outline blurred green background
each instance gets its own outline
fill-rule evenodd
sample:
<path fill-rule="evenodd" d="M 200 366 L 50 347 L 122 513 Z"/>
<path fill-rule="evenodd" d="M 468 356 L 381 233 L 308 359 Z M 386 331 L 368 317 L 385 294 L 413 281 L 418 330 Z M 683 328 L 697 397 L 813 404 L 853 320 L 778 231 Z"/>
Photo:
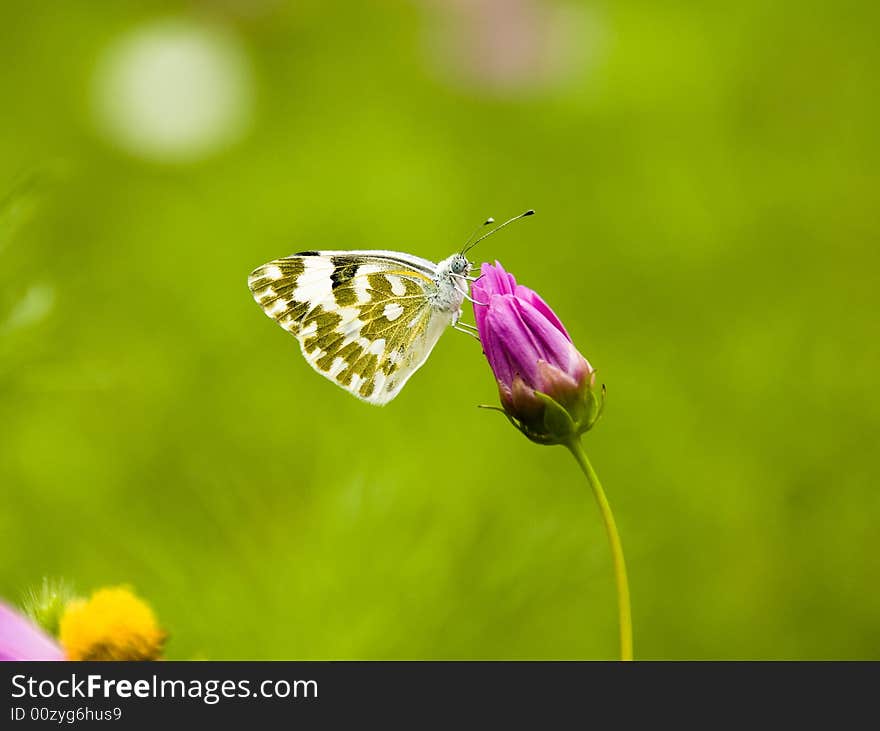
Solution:
<path fill-rule="evenodd" d="M 384 408 L 366 406 L 311 371 L 291 338 L 262 314 L 247 291 L 247 273 L 270 258 L 313 248 L 390 248 L 438 260 L 455 251 L 478 222 L 535 207 L 539 214 L 480 244 L 477 260 L 498 260 L 551 302 L 609 389 L 608 407 L 586 445 L 615 510 L 629 564 L 637 658 L 880 658 L 880 492 L 877 485 L 880 130 L 876 3 L 745 2 L 722 9 L 703 3 L 405 0 L 378 3 L 239 1 L 170 2 L 69 0 L 55 3 L 3 2 L 0 8 L 0 595 L 14 601 L 44 576 L 63 577 L 83 593 L 108 584 L 129 583 L 152 604 L 171 637 L 166 656 L 176 659 L 614 658 L 617 651 L 615 600 L 608 547 L 592 496 L 565 450 L 531 445 L 497 415 L 474 408 L 498 399 L 491 374 L 474 341 L 450 331 L 395 402 Z"/>

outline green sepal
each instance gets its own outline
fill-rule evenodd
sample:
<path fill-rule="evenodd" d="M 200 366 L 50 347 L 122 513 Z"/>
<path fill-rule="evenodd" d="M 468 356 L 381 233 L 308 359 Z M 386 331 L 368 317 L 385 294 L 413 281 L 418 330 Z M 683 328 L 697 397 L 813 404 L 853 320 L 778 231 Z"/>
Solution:
<path fill-rule="evenodd" d="M 589 388 L 585 393 L 584 398 L 584 417 L 578 426 L 578 435 L 582 434 L 591 429 L 598 421 L 603 414 L 606 398 L 606 388 L 603 383 L 597 394 L 596 388 Z"/>
<path fill-rule="evenodd" d="M 600 418 L 604 409 L 606 390 L 604 384 L 598 389 L 591 386 L 583 389 L 582 395 L 566 407 L 546 393 L 532 390 L 533 397 L 542 404 L 543 410 L 534 421 L 527 422 L 515 417 L 505 408 L 479 404 L 479 408 L 501 412 L 515 428 L 533 442 L 544 445 L 569 444 L 574 439 L 591 429 Z"/>
<path fill-rule="evenodd" d="M 576 432 L 576 425 L 568 411 L 552 397 L 536 390 L 534 394 L 545 406 L 543 418 L 544 424 L 544 435 L 561 443 L 570 439 Z"/>
<path fill-rule="evenodd" d="M 57 637 L 61 618 L 68 604 L 76 596 L 68 584 L 62 580 L 51 580 L 44 577 L 40 586 L 29 589 L 25 595 L 22 604 L 23 612 L 38 625 L 51 635 Z"/>

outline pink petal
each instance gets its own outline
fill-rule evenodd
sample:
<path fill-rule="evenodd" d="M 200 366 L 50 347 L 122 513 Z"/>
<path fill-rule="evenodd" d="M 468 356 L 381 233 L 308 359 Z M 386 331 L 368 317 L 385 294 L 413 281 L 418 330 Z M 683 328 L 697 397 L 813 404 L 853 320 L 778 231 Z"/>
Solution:
<path fill-rule="evenodd" d="M 507 273 L 497 260 L 495 266 L 485 262 L 481 266 L 481 275 L 471 287 L 471 295 L 474 302 L 473 306 L 475 321 L 481 341 L 485 341 L 485 319 L 488 312 L 488 305 L 493 295 L 506 294 L 513 294 L 516 284 L 513 275 Z"/>
<path fill-rule="evenodd" d="M 568 370 L 571 359 L 572 345 L 566 333 L 560 329 L 539 310 L 528 302 L 519 298 L 514 298 L 524 327 L 528 331 L 537 351 L 538 358 L 551 364 L 564 371 Z"/>
<path fill-rule="evenodd" d="M 60 646 L 41 629 L 28 619 L 0 601 L 0 661 L 21 660 L 63 660 L 64 656 Z"/>
<path fill-rule="evenodd" d="M 492 296 L 486 323 L 487 329 L 491 334 L 492 349 L 486 353 L 497 379 L 510 385 L 514 377 L 518 375 L 530 386 L 534 386 L 537 373 L 537 362 L 542 356 L 540 344 L 523 318 L 522 311 L 522 303 L 511 294 Z"/>
<path fill-rule="evenodd" d="M 516 296 L 528 302 L 534 307 L 559 330 L 560 330 L 570 342 L 571 338 L 556 314 L 536 292 L 523 285 L 517 285 L 515 291 Z"/>

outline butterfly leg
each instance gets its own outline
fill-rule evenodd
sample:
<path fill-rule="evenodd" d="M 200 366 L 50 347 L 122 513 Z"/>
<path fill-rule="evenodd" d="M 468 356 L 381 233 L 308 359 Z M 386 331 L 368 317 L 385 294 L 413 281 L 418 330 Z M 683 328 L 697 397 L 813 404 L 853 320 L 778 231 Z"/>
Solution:
<path fill-rule="evenodd" d="M 466 288 L 463 290 L 454 285 L 457 291 L 461 293 L 464 299 L 469 301 L 474 304 L 482 306 L 488 306 L 488 303 L 482 303 L 477 301 L 470 296 Z"/>
<path fill-rule="evenodd" d="M 479 342 L 480 341 L 478 335 L 473 331 L 460 326 L 456 324 L 457 325 L 453 325 L 453 329 L 463 333 L 470 336 Z"/>

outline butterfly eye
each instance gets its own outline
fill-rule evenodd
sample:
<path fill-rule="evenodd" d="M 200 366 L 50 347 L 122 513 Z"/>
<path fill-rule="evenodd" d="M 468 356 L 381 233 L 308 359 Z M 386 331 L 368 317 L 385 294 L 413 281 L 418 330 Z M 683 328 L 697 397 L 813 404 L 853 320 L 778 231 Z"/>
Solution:
<path fill-rule="evenodd" d="M 451 266 L 452 271 L 457 274 L 460 274 L 464 272 L 469 268 L 467 260 L 463 256 L 459 256 L 454 259 Z"/>

